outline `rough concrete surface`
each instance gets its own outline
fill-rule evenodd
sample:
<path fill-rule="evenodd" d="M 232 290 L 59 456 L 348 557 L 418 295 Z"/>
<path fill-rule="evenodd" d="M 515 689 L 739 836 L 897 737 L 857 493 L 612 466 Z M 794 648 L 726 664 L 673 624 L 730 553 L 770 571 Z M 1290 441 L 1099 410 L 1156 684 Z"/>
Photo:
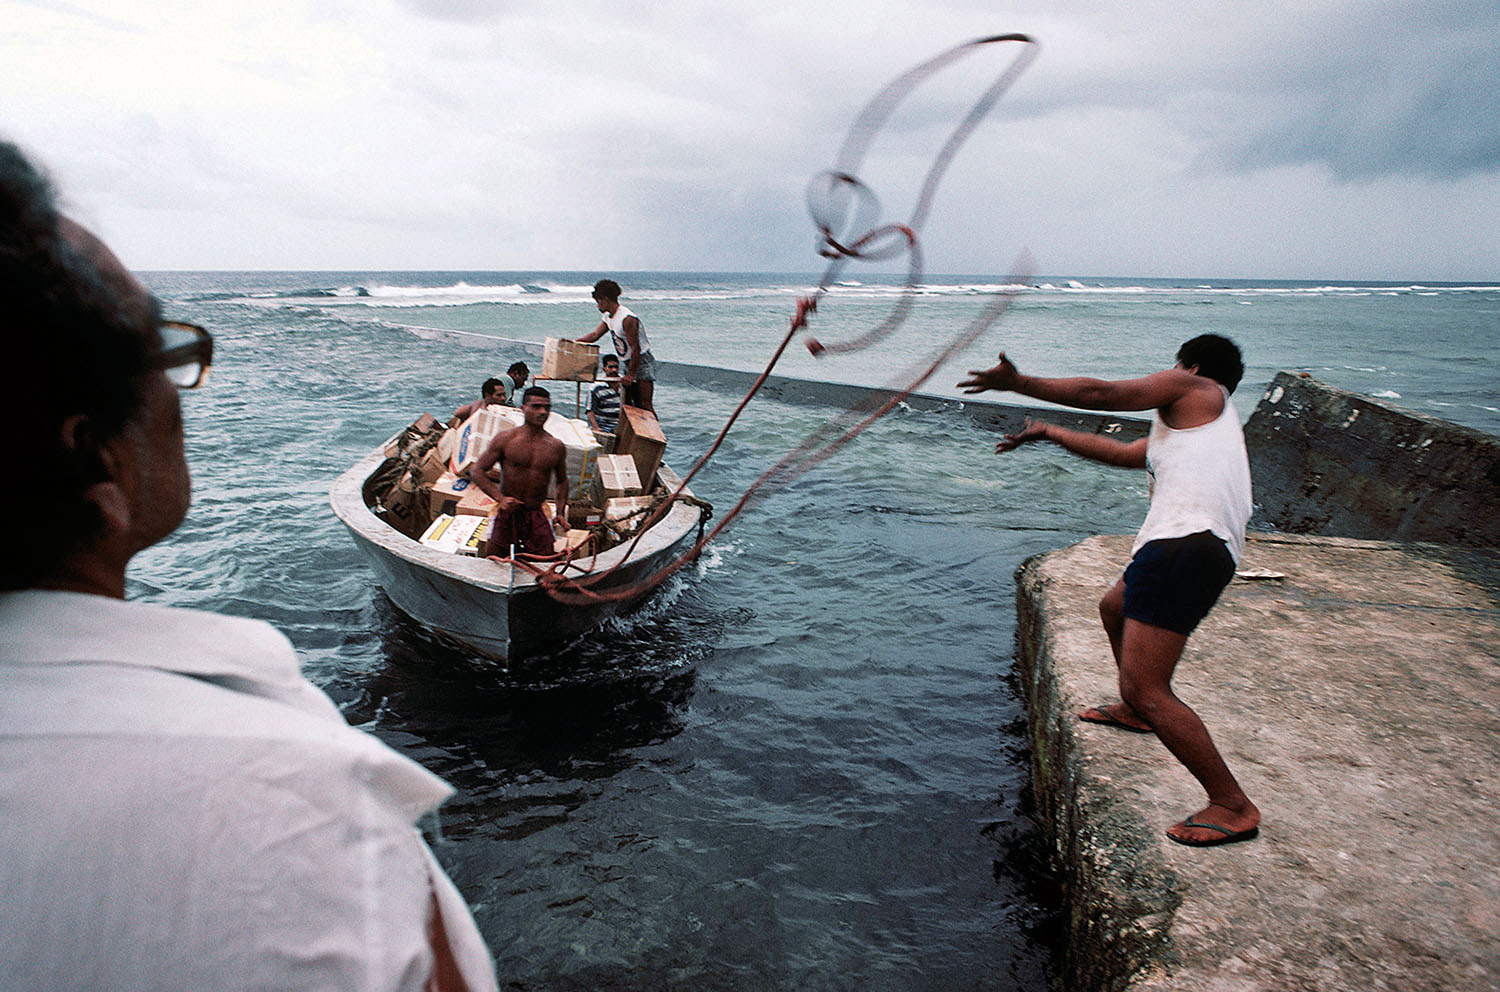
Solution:
<path fill-rule="evenodd" d="M 1076 721 L 1079 708 L 1118 699 L 1112 659 L 1097 616 L 1096 603 L 1129 558 L 1130 537 L 1100 537 L 1033 559 L 1018 572 L 1021 670 L 1029 701 L 1037 799 L 1068 889 L 1072 934 L 1062 982 L 1069 989 L 1189 990 L 1213 992 L 1264 990 L 1483 990 L 1500 988 L 1500 551 L 1261 533 L 1252 535 L 1241 568 L 1283 572 L 1284 580 L 1236 580 L 1190 641 L 1173 683 L 1179 695 L 1200 713 L 1230 766 L 1263 814 L 1261 836 L 1250 842 L 1202 850 L 1167 841 L 1164 829 L 1204 805 L 1203 791 L 1154 737 Z"/>

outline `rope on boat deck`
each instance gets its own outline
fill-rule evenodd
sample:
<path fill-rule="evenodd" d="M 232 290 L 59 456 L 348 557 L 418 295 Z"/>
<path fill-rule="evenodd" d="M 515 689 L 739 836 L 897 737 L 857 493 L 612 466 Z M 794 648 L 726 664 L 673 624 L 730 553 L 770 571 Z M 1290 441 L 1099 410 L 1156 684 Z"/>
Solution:
<path fill-rule="evenodd" d="M 664 581 L 691 560 L 769 486 L 783 486 L 830 456 L 923 385 L 948 358 L 971 344 L 1002 315 L 1022 285 L 1034 275 L 1034 263 L 1025 251 L 1017 258 L 1008 281 L 964 330 L 927 362 L 889 386 L 892 396 L 871 410 L 861 400 L 817 429 L 753 482 L 710 532 L 703 533 L 713 507 L 685 492 L 689 483 L 717 452 L 739 417 L 768 379 L 794 337 L 808 326 L 810 316 L 851 259 L 877 263 L 907 253 L 908 267 L 902 293 L 883 321 L 866 333 L 846 342 L 823 343 L 809 334 L 805 345 L 815 357 L 854 352 L 882 341 L 903 324 L 910 313 L 924 271 L 918 235 L 945 174 L 957 152 L 1002 95 L 1035 59 L 1039 46 L 1029 35 L 1013 33 L 985 37 L 960 44 L 901 74 L 878 93 L 858 114 L 836 158 L 834 168 L 815 175 L 808 185 L 808 207 L 819 236 L 818 254 L 830 261 L 814 292 L 799 300 L 788 329 L 763 369 L 710 445 L 677 486 L 644 520 L 620 562 L 606 570 L 571 578 L 564 576 L 568 563 L 542 570 L 522 561 L 555 600 L 571 605 L 633 598 Z M 856 175 L 870 147 L 895 108 L 919 84 L 938 71 L 984 47 L 1014 42 L 1024 46 L 1013 61 L 997 76 L 947 138 L 930 165 L 910 217 L 904 222 L 875 223 L 879 199 Z M 693 547 L 651 576 L 611 590 L 593 589 L 629 560 L 642 536 L 664 516 L 675 501 L 700 507 L 699 536 Z"/>

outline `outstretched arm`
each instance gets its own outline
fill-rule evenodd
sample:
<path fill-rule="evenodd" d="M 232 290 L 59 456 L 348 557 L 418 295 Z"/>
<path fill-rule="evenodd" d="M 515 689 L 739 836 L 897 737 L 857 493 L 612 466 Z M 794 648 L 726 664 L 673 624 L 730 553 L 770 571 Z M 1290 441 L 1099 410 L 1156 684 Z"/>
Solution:
<path fill-rule="evenodd" d="M 580 343 L 590 343 L 599 339 L 608 330 L 606 322 L 601 321 L 594 330 L 576 339 Z"/>
<path fill-rule="evenodd" d="M 1126 468 L 1142 468 L 1146 466 L 1147 439 L 1143 438 L 1127 443 L 1096 434 L 1073 430 L 1028 418 L 1021 432 L 1007 436 L 996 445 L 996 452 L 1001 453 L 1013 450 L 1028 442 L 1046 440 L 1058 445 L 1071 453 L 1103 464 Z"/>
<path fill-rule="evenodd" d="M 1104 380 L 1093 378 L 1047 378 L 1023 375 L 1002 351 L 997 365 L 987 370 L 971 370 L 968 378 L 957 385 L 969 394 L 991 390 L 1016 392 L 1036 399 L 1089 410 L 1120 411 L 1139 411 L 1166 408 L 1203 383 L 1193 372 L 1180 368 L 1167 369 L 1142 378 L 1126 380 Z"/>

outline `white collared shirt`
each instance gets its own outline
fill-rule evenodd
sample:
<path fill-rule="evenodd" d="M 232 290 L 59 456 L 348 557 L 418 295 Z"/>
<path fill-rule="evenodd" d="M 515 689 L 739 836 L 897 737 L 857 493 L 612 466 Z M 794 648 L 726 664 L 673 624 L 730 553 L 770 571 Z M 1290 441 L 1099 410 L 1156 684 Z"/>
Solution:
<path fill-rule="evenodd" d="M 372 737 L 349 727 L 329 698 L 303 677 L 287 638 L 263 622 L 74 593 L 35 590 L 0 594 L 0 976 L 0 989 L 422 989 L 433 967 L 427 928 L 434 892 L 458 963 L 471 989 L 496 988 L 492 961 L 462 899 L 435 861 L 414 824 L 452 793 L 444 782 Z"/>

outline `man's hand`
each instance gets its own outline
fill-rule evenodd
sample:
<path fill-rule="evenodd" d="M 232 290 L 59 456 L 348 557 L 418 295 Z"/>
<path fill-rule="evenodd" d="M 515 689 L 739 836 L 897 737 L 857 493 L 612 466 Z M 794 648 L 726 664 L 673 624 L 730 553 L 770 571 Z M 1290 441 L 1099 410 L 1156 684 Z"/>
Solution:
<path fill-rule="evenodd" d="M 1004 391 L 1016 390 L 1020 375 L 1014 364 L 1010 362 L 1002 351 L 999 356 L 999 364 L 987 370 L 969 370 L 970 378 L 957 384 L 967 395 L 989 390 Z"/>
<path fill-rule="evenodd" d="M 1005 435 L 1003 440 L 998 442 L 995 449 L 996 453 L 1002 453 L 1014 450 L 1027 442 L 1046 439 L 1047 435 L 1048 423 L 1027 418 L 1021 431 L 1013 434 Z"/>
<path fill-rule="evenodd" d="M 505 495 L 501 495 L 497 501 L 497 512 L 504 513 L 510 513 L 524 505 L 522 500 L 513 496 Z"/>

